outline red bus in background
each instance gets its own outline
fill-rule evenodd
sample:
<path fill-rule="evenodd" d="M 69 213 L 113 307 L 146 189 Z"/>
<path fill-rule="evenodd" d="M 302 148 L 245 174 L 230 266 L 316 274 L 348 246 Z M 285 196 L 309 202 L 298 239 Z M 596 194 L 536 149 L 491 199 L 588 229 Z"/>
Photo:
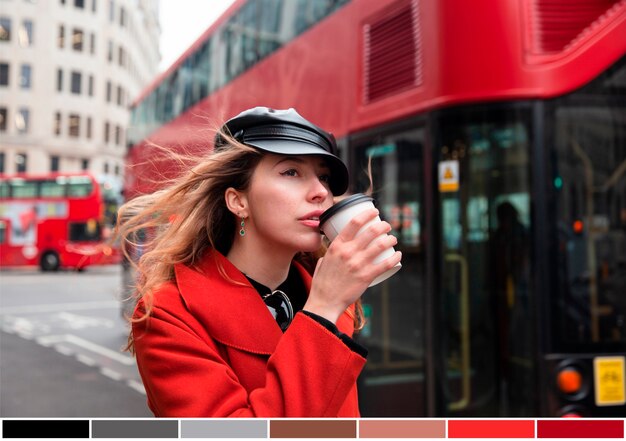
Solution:
<path fill-rule="evenodd" d="M 351 192 L 363 191 L 368 185 L 364 171 L 371 158 L 375 195 L 381 213 L 392 225 L 403 255 L 403 269 L 392 278 L 368 290 L 362 298 L 369 323 L 357 337 L 370 351 L 368 362 L 358 382 L 362 416 L 519 416 L 626 416 L 626 174 L 626 0 L 239 0 L 136 100 L 132 109 L 125 191 L 128 197 L 154 190 L 161 177 L 177 173 L 174 164 L 156 160 L 155 144 L 177 150 L 211 150 L 213 129 L 224 119 L 252 106 L 295 107 L 305 117 L 334 133 L 351 172 Z"/>
<path fill-rule="evenodd" d="M 55 271 L 61 268 L 81 270 L 91 265 L 115 263 L 119 262 L 119 253 L 103 240 L 103 225 L 104 205 L 99 185 L 90 174 L 55 174 L 37 176 L 19 175 L 12 176 L 0 175 L 0 267 L 11 267 L 37 265 L 44 271 Z"/>

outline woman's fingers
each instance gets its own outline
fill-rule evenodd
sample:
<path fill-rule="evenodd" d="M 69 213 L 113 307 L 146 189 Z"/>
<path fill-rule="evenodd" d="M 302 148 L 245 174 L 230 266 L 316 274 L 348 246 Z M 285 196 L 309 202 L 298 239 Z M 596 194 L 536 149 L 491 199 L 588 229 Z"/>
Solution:
<path fill-rule="evenodd" d="M 401 252 L 396 252 L 378 262 L 377 258 L 384 252 L 397 245 L 397 239 L 393 236 L 388 234 L 391 230 L 390 224 L 378 218 L 379 211 L 375 209 L 369 209 L 359 214 L 352 219 L 330 245 L 324 259 L 319 261 L 313 276 L 313 284 L 307 304 L 307 308 L 313 308 L 312 312 L 318 311 L 328 318 L 335 318 L 348 306 L 356 301 L 374 279 L 400 262 Z"/>
<path fill-rule="evenodd" d="M 365 225 L 373 220 L 378 216 L 379 212 L 377 209 L 373 208 L 374 209 L 368 209 L 358 214 L 353 218 L 349 221 L 339 234 L 335 240 L 348 241 L 352 240 L 363 227 Z"/>

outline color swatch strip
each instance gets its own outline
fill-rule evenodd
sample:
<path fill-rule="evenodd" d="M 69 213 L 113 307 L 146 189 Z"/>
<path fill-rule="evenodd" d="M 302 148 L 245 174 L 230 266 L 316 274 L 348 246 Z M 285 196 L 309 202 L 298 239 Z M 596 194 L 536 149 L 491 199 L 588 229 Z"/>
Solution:
<path fill-rule="evenodd" d="M 270 438 L 356 438 L 356 434 L 357 420 L 270 420 Z"/>
<path fill-rule="evenodd" d="M 359 438 L 445 438 L 446 434 L 446 421 L 442 420 L 374 420 L 364 419 L 359 421 Z"/>
<path fill-rule="evenodd" d="M 248 439 L 268 438 L 268 424 L 267 420 L 214 420 L 206 419 L 204 420 L 181 420 L 181 438 L 239 438 Z"/>
<path fill-rule="evenodd" d="M 616 420 L 596 420 L 583 419 L 579 420 L 537 420 L 537 438 L 624 438 L 624 421 Z"/>
<path fill-rule="evenodd" d="M 494 439 L 534 439 L 560 438 L 565 439 L 625 439 L 625 419 L 543 419 L 537 420 L 515 419 L 466 419 L 462 420 L 426 419 L 274 419 L 143 419 L 139 420 L 119 419 L 66 419 L 2 419 L 2 439 L 22 438 L 43 439 L 111 438 L 142 439 L 226 439 L 230 438 L 245 439 L 291 438 L 296 439 L 354 439 L 358 438 L 369 439 L 417 439 L 421 438 L 436 439 Z"/>
<path fill-rule="evenodd" d="M 89 420 L 23 420 L 2 420 L 2 438 L 40 438 L 42 434 L 47 438 L 89 438 L 90 433 Z"/>
<path fill-rule="evenodd" d="M 452 420 L 448 421 L 448 438 L 534 438 L 535 434 L 535 424 L 534 420 Z"/>
<path fill-rule="evenodd" d="M 178 420 L 171 420 L 153 419 L 151 420 L 96 420 L 92 421 L 92 438 L 178 438 Z"/>

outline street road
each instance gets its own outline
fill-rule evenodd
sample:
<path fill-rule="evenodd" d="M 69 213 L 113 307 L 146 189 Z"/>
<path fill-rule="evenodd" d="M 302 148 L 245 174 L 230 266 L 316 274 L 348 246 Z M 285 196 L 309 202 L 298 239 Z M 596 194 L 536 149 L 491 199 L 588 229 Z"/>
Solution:
<path fill-rule="evenodd" d="M 121 268 L 117 266 L 89 267 L 82 273 L 72 272 L 42 273 L 34 269 L 6 271 L 0 272 L 0 417 L 143 417 L 152 415 L 146 405 L 146 397 L 133 357 L 121 350 L 126 343 L 128 326 L 120 314 L 119 300 L 121 296 Z"/>

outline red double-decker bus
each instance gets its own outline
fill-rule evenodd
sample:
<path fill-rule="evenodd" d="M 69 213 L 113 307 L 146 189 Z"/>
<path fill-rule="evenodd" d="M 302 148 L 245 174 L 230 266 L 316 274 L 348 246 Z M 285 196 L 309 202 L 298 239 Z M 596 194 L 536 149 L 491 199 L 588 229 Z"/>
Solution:
<path fill-rule="evenodd" d="M 368 323 L 357 338 L 371 351 L 359 384 L 362 416 L 626 416 L 626 125 L 626 0 L 328 0 L 239 0 L 139 97 L 133 106 L 126 193 L 130 196 L 153 190 L 160 176 L 173 173 L 173 164 L 155 160 L 155 145 L 187 150 L 212 148 L 211 130 L 221 120 L 253 106 L 295 107 L 302 115 L 334 133 L 352 174 L 351 191 L 363 191 L 369 184 L 363 171 L 371 158 L 377 205 L 394 228 L 404 260 L 401 272 L 362 296 Z"/>
<path fill-rule="evenodd" d="M 91 265 L 115 263 L 119 261 L 119 253 L 104 241 L 102 234 L 103 228 L 104 205 L 99 186 L 94 177 L 88 174 L 55 174 L 37 176 L 19 175 L 12 176 L 0 175 L 0 267 L 13 267 L 37 265 L 44 271 L 55 271 L 61 268 L 68 268 L 81 270 Z"/>

